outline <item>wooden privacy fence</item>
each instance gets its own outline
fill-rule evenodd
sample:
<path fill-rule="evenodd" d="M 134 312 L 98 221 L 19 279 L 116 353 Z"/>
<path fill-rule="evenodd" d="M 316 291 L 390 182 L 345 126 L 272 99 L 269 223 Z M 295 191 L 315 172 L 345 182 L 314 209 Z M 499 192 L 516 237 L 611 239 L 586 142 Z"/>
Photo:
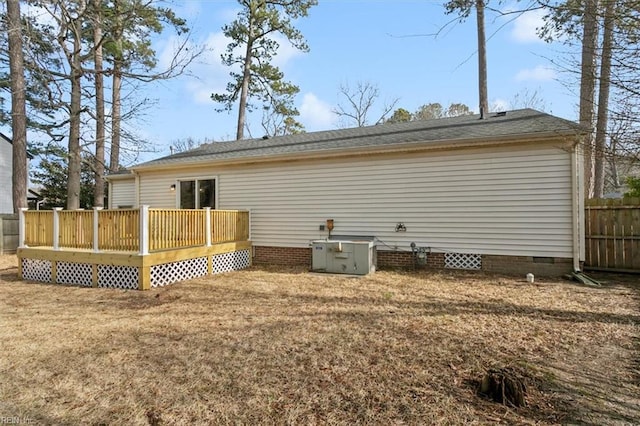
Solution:
<path fill-rule="evenodd" d="M 613 271 L 634 272 L 640 272 L 640 198 L 626 198 L 621 200 L 617 199 L 594 199 L 586 201 L 585 210 L 585 267 L 593 269 L 604 269 Z"/>
<path fill-rule="evenodd" d="M 96 251 L 138 251 L 142 253 L 190 247 L 205 246 L 217 243 L 249 240 L 250 216 L 248 211 L 230 210 L 216 210 L 152 209 L 144 206 L 140 209 L 114 210 L 87 210 L 65 211 L 58 209 L 51 211 L 22 211 L 20 217 L 20 246 L 40 246 L 70 249 L 92 249 Z"/>

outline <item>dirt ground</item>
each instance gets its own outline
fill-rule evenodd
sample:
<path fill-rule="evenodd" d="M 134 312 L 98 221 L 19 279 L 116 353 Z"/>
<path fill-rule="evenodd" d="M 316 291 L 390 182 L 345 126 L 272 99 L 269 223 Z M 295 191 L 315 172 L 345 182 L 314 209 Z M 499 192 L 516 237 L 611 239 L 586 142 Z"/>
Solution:
<path fill-rule="evenodd" d="M 619 425 L 640 423 L 640 276 L 594 274 L 604 285 L 596 289 L 561 280 L 538 280 L 532 286 L 522 277 L 440 271 L 399 272 L 383 271 L 361 278 L 315 274 L 299 269 L 259 268 L 196 279 L 148 292 L 82 288 L 18 281 L 15 256 L 0 256 L 0 417 L 38 424 L 339 424 L 558 424 Z M 479 381 L 489 368 L 511 366 L 526 376 L 526 407 L 509 407 L 491 401 L 476 392 Z"/>

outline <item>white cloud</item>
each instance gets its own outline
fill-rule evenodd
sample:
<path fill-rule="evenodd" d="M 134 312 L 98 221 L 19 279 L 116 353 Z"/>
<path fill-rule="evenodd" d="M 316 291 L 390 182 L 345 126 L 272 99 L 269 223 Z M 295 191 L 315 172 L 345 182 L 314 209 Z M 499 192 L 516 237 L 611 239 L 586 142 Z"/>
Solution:
<path fill-rule="evenodd" d="M 300 120 L 304 125 L 307 131 L 326 130 L 332 128 L 336 117 L 332 110 L 331 105 L 321 100 L 313 93 L 309 92 L 304 94 L 302 102 L 299 108 L 300 116 Z"/>
<path fill-rule="evenodd" d="M 529 11 L 522 14 L 514 20 L 511 35 L 516 42 L 525 43 L 542 42 L 542 41 L 537 34 L 537 29 L 542 27 L 544 24 L 543 18 L 545 13 L 541 8 L 537 10 Z"/>
<path fill-rule="evenodd" d="M 229 23 L 237 19 L 238 15 L 242 10 L 241 8 L 237 7 L 231 7 L 227 8 L 216 10 L 216 19 L 220 21 L 225 23 Z"/>
<path fill-rule="evenodd" d="M 548 81 L 552 80 L 556 78 L 556 73 L 554 70 L 543 65 L 539 65 L 534 68 L 530 69 L 525 69 L 518 71 L 515 77 L 515 80 L 520 82 L 527 81 Z"/>
<path fill-rule="evenodd" d="M 239 71 L 239 66 L 229 68 L 221 63 L 221 54 L 225 53 L 230 40 L 220 31 L 208 35 L 200 44 L 205 47 L 204 53 L 195 61 L 190 66 L 188 71 L 193 77 L 185 83 L 185 88 L 191 95 L 193 102 L 200 104 L 211 104 L 211 93 L 221 93 L 225 91 L 230 71 Z M 159 48 L 159 69 L 166 69 L 170 64 L 177 49 L 181 44 L 181 40 L 174 35 L 164 40 Z M 283 37 L 274 37 L 280 46 L 276 55 L 273 60 L 273 64 L 280 67 L 284 67 L 295 57 L 301 53 L 294 48 Z M 193 43 L 189 43 L 188 50 L 193 51 L 197 46 Z M 242 48 L 237 48 L 237 53 L 242 54 Z"/>
<path fill-rule="evenodd" d="M 177 16 L 187 19 L 190 22 L 202 15 L 203 11 L 203 6 L 201 0 L 190 0 L 188 1 L 180 2 L 176 2 L 176 4 L 172 5 L 175 11 Z"/>
<path fill-rule="evenodd" d="M 505 111 L 509 110 L 510 106 L 510 105 L 509 101 L 500 98 L 496 98 L 491 102 L 490 109 L 492 111 Z"/>
<path fill-rule="evenodd" d="M 204 47 L 204 51 L 188 68 L 188 75 L 182 77 L 186 90 L 191 96 L 192 101 L 198 104 L 212 104 L 210 97 L 212 93 L 224 91 L 228 79 L 229 69 L 222 64 L 220 56 L 225 50 L 229 41 L 221 32 L 211 33 L 202 41 L 198 43 L 188 42 L 187 51 L 191 52 L 200 47 Z M 158 47 L 159 54 L 158 69 L 163 70 L 169 67 L 178 49 L 183 41 L 178 36 L 172 36 L 162 41 L 162 45 Z"/>
<path fill-rule="evenodd" d="M 273 38 L 279 45 L 276 56 L 274 57 L 272 63 L 272 64 L 281 68 L 285 67 L 292 59 L 302 54 L 302 52 L 297 49 L 284 37 L 280 35 L 275 35 Z"/>

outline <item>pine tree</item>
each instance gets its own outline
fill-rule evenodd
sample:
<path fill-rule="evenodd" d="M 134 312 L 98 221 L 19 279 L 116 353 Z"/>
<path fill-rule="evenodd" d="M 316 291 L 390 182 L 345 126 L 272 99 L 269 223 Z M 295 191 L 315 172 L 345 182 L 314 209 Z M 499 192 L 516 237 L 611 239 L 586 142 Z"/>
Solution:
<path fill-rule="evenodd" d="M 225 110 L 230 111 L 238 101 L 238 116 L 236 138 L 243 139 L 247 112 L 252 110 L 251 98 L 256 98 L 267 108 L 285 117 L 294 117 L 300 114 L 292 103 L 299 90 L 297 86 L 284 80 L 284 73 L 271 63 L 278 50 L 279 45 L 273 36 L 280 34 L 297 49 L 307 53 L 309 48 L 301 32 L 292 25 L 291 20 L 307 16 L 309 8 L 317 4 L 317 0 L 238 0 L 242 8 L 235 21 L 223 27 L 224 35 L 232 40 L 227 47 L 227 52 L 221 56 L 223 64 L 230 67 L 240 65 L 240 73 L 231 72 L 232 81 L 228 83 L 226 93 L 212 95 L 213 100 L 224 106 L 217 111 Z M 243 49 L 243 54 L 236 54 L 237 49 Z"/>

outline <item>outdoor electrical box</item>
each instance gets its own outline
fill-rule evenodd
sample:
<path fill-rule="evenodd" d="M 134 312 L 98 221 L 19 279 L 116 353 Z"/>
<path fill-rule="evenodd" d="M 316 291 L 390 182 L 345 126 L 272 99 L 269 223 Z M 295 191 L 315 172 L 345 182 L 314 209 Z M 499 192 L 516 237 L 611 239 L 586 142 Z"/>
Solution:
<path fill-rule="evenodd" d="M 375 271 L 375 247 L 373 241 L 346 240 L 318 240 L 312 242 L 312 270 L 316 272 L 338 273 L 345 274 L 365 275 Z"/>

